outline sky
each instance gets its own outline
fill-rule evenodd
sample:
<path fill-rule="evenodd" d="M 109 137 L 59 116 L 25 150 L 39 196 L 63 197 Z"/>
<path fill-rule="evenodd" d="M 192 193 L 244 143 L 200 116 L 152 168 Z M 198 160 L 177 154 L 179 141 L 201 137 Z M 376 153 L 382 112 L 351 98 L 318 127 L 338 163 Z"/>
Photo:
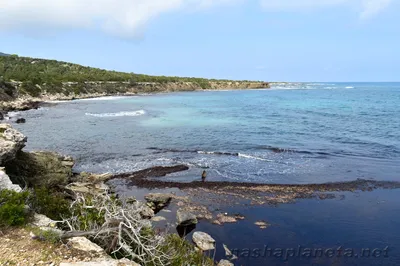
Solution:
<path fill-rule="evenodd" d="M 271 81 L 400 81 L 400 4 L 399 0 L 56 0 L 0 0 L 0 52 L 40 58 L 54 59 L 107 69 L 145 74 Z"/>

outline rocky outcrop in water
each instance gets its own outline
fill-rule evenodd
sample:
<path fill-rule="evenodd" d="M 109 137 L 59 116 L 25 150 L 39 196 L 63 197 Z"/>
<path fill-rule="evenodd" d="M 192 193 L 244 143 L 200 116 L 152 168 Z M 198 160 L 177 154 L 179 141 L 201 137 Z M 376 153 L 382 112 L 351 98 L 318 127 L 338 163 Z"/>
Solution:
<path fill-rule="evenodd" d="M 149 207 L 156 211 L 156 212 L 162 209 L 167 206 L 173 197 L 173 195 L 171 194 L 155 193 L 151 193 L 147 195 L 146 194 L 145 198 Z"/>
<path fill-rule="evenodd" d="M 188 226 L 197 224 L 198 222 L 196 215 L 193 214 L 189 212 L 181 210 L 178 210 L 176 216 L 177 214 L 177 221 L 179 226 Z"/>
<path fill-rule="evenodd" d="M 211 250 L 215 249 L 215 239 L 212 238 L 209 234 L 202 232 L 194 232 L 192 238 L 193 241 L 200 250 L 205 251 Z"/>
<path fill-rule="evenodd" d="M 17 124 L 21 124 L 26 123 L 26 119 L 24 118 L 18 118 L 16 121 Z"/>

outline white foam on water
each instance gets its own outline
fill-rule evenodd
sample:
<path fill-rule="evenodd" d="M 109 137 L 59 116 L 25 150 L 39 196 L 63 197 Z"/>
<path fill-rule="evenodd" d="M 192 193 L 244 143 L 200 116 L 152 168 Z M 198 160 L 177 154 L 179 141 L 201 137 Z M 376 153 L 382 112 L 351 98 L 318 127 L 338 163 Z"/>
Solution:
<path fill-rule="evenodd" d="M 143 110 L 140 110 L 136 111 L 129 111 L 113 113 L 97 113 L 99 114 L 93 113 L 86 113 L 85 115 L 89 116 L 98 117 L 120 117 L 131 116 L 131 117 L 144 115 L 146 112 Z"/>
<path fill-rule="evenodd" d="M 108 101 L 121 99 L 129 97 L 134 98 L 139 97 L 137 96 L 105 96 L 101 97 L 97 97 L 91 98 L 79 99 L 73 100 L 76 101 Z"/>
<path fill-rule="evenodd" d="M 251 159 L 259 160 L 263 161 L 274 162 L 271 160 L 267 159 L 258 157 L 245 154 L 239 153 L 239 157 L 241 157 Z"/>
<path fill-rule="evenodd" d="M 71 102 L 71 100 L 51 100 L 47 101 L 44 102 L 48 103 L 64 103 Z"/>
<path fill-rule="evenodd" d="M 344 88 L 348 89 L 354 89 L 354 87 L 350 86 L 348 86 Z"/>

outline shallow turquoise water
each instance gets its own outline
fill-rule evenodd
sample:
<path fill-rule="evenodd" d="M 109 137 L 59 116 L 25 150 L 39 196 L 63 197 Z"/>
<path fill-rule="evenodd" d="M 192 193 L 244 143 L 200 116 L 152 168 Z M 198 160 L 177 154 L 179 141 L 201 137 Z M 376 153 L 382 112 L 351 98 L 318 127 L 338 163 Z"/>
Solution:
<path fill-rule="evenodd" d="M 216 91 L 177 93 L 66 102 L 53 107 L 32 110 L 22 114 L 27 120 L 27 124 L 15 125 L 30 138 L 27 148 L 31 150 L 40 149 L 54 150 L 74 156 L 77 160 L 76 170 L 102 172 L 128 172 L 156 165 L 188 164 L 192 167 L 189 172 L 172 175 L 170 179 L 187 181 L 199 178 L 203 168 L 208 168 L 208 180 L 221 180 L 284 183 L 304 183 L 349 180 L 357 178 L 368 178 L 384 180 L 400 180 L 400 83 L 324 83 L 320 84 L 304 84 L 291 88 L 276 88 L 267 90 Z"/>

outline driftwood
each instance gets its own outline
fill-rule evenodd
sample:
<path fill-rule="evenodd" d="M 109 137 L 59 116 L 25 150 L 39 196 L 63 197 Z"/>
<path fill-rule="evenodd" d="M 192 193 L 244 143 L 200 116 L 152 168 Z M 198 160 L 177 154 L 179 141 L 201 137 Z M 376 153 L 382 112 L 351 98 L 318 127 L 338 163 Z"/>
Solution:
<path fill-rule="evenodd" d="M 144 205 L 138 202 L 127 204 L 112 199 L 108 196 L 96 196 L 87 200 L 83 194 L 77 194 L 76 201 L 73 203 L 71 208 L 77 210 L 75 215 L 62 221 L 69 227 L 69 231 L 63 233 L 61 238 L 66 239 L 74 237 L 87 237 L 111 254 L 119 254 L 136 261 L 143 265 L 165 265 L 171 258 L 173 254 L 168 254 L 161 251 L 161 246 L 165 244 L 165 234 L 156 234 L 152 231 L 151 224 L 148 220 L 143 220 L 140 214 Z M 89 222 L 85 219 L 84 223 L 80 218 L 84 217 L 89 209 L 93 214 L 93 209 L 100 214 L 104 216 L 104 224 L 98 224 L 98 221 Z"/>

